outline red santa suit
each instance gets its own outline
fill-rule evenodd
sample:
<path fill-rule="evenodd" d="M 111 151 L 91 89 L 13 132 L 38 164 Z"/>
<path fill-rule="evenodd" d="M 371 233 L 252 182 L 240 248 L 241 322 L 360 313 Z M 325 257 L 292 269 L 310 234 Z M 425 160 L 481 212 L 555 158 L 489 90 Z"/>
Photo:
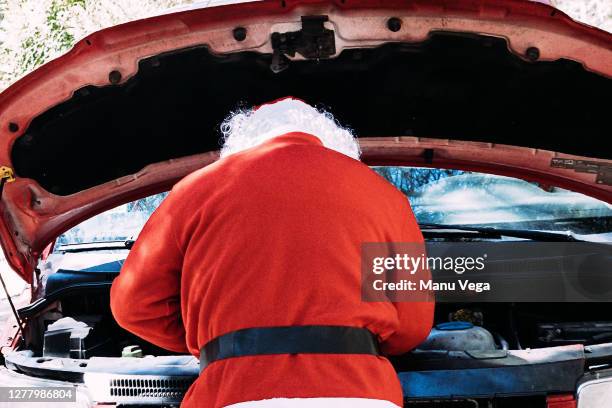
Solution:
<path fill-rule="evenodd" d="M 405 303 L 365 302 L 361 301 L 360 247 L 363 242 L 419 242 L 423 239 L 405 196 L 361 162 L 324 147 L 318 138 L 310 134 L 291 132 L 271 139 L 253 148 L 231 155 L 188 176 L 177 184 L 146 224 L 112 287 L 111 305 L 114 316 L 120 325 L 152 343 L 173 351 L 199 356 L 200 350 L 207 342 L 223 334 L 246 328 L 317 325 L 344 326 L 367 328 L 378 338 L 383 354 L 400 354 L 411 350 L 426 337 L 432 325 L 433 303 Z M 381 407 L 402 406 L 402 390 L 394 369 L 385 357 L 373 355 L 299 354 L 278 354 L 237 357 L 216 361 L 207 366 L 187 393 L 182 406 L 187 407 L 311 407 Z"/>

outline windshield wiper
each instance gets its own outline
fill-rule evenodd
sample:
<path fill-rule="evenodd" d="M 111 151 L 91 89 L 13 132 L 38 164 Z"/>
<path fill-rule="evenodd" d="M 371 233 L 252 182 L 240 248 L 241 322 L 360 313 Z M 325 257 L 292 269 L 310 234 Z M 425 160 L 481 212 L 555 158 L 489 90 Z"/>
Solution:
<path fill-rule="evenodd" d="M 508 229 L 499 229 L 492 227 L 479 227 L 447 224 L 427 223 L 418 224 L 423 231 L 431 230 L 451 230 L 484 234 L 491 237 L 499 237 L 503 236 L 549 242 L 587 242 L 577 238 L 572 234 L 570 233 L 553 232 L 534 230 Z"/>
<path fill-rule="evenodd" d="M 134 242 L 133 240 L 129 239 L 127 240 L 106 241 L 77 243 L 63 244 L 59 245 L 57 249 L 64 252 L 78 252 L 95 251 L 117 249 L 131 249 Z"/>

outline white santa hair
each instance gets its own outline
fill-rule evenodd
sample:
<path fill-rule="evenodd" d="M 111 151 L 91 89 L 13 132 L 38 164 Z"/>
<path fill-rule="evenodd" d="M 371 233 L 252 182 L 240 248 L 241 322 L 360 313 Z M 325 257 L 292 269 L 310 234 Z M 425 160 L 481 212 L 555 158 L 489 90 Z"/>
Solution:
<path fill-rule="evenodd" d="M 221 158 L 256 146 L 269 139 L 291 132 L 301 132 L 313 135 L 320 139 L 324 146 L 358 160 L 360 156 L 360 148 L 357 140 L 350 130 L 341 126 L 329 112 L 319 110 L 298 99 L 287 97 L 252 109 L 233 112 L 221 123 L 221 131 L 223 135 L 223 145 L 220 152 Z"/>

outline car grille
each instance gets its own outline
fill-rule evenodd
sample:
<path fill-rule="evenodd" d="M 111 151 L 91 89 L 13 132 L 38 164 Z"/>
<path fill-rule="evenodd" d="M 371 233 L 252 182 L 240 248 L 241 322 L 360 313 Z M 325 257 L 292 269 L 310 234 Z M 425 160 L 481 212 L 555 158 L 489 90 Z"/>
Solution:
<path fill-rule="evenodd" d="M 130 375 L 118 375 L 108 374 L 88 373 L 86 379 L 85 384 L 90 391 L 95 401 L 99 403 L 145 404 L 149 405 L 154 404 L 179 404 L 190 386 L 197 377 L 183 376 Z"/>
<path fill-rule="evenodd" d="M 162 398 L 168 398 L 180 400 L 184 395 L 194 379 L 172 378 L 137 378 L 128 378 L 110 379 L 110 396 L 123 397 Z"/>

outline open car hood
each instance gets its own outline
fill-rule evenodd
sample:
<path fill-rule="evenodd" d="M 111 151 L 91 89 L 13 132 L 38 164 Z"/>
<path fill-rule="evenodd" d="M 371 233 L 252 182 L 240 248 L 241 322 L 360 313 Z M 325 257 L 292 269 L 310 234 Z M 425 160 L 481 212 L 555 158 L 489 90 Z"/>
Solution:
<path fill-rule="evenodd" d="M 612 35 L 578 23 L 548 5 L 521 1 L 466 1 L 273 0 L 186 11 L 136 21 L 97 32 L 80 41 L 70 52 L 29 74 L 0 95 L 0 163 L 5 181 L 0 208 L 0 239 L 10 265 L 29 282 L 38 258 L 57 235 L 96 213 L 144 195 L 166 190 L 186 174 L 215 160 L 219 143 L 218 125 L 229 111 L 291 94 L 329 109 L 345 124 L 353 128 L 361 138 L 364 161 L 370 164 L 399 164 L 467 169 L 520 177 L 572 189 L 610 202 L 612 194 L 611 149 L 609 143 L 609 96 L 612 92 Z"/>

